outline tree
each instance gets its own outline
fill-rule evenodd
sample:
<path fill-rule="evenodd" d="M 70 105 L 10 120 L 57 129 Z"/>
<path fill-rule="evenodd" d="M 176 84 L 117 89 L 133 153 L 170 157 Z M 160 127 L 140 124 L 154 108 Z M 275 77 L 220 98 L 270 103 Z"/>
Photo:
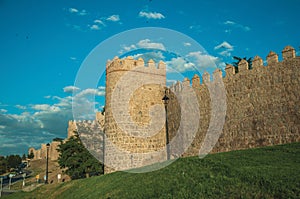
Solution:
<path fill-rule="evenodd" d="M 16 168 L 21 164 L 22 160 L 20 156 L 18 155 L 11 155 L 7 157 L 7 164 L 8 168 Z"/>
<path fill-rule="evenodd" d="M 78 136 L 78 135 L 69 138 L 65 143 L 61 143 L 58 148 L 58 150 L 60 153 L 58 160 L 58 162 L 61 168 L 66 168 L 66 174 L 68 174 L 72 179 L 76 179 L 88 177 L 94 175 L 98 175 L 103 174 L 103 167 L 101 163 L 94 157 L 90 154 L 88 150 L 84 147 L 81 141 Z"/>
<path fill-rule="evenodd" d="M 61 138 L 56 137 L 56 138 L 53 139 L 53 141 L 56 141 L 61 142 L 65 139 Z"/>
<path fill-rule="evenodd" d="M 251 57 L 247 59 L 247 57 L 242 58 L 234 56 L 233 55 L 233 59 L 237 60 L 237 61 L 232 63 L 232 64 L 235 68 L 235 72 L 238 73 L 238 65 L 243 59 L 247 61 L 248 63 L 249 70 L 250 69 L 252 69 L 252 57 Z"/>
<path fill-rule="evenodd" d="M 33 159 L 34 158 L 34 154 L 32 150 L 27 156 L 29 159 Z"/>
<path fill-rule="evenodd" d="M 27 159 L 25 154 L 22 155 L 22 160 L 26 160 Z"/>
<path fill-rule="evenodd" d="M 1 156 L 0 157 L 0 175 L 6 173 L 7 169 L 7 161 L 5 157 Z"/>

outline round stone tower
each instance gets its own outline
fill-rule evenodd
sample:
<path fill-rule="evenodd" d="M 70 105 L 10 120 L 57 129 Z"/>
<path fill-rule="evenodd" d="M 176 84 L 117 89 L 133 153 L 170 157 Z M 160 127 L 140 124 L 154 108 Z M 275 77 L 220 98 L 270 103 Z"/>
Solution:
<path fill-rule="evenodd" d="M 112 61 L 108 61 L 106 67 L 106 94 L 105 117 L 105 124 L 104 128 L 105 134 L 105 153 L 104 157 L 105 173 L 109 173 L 118 170 L 125 170 L 140 167 L 162 161 L 166 159 L 166 153 L 165 114 L 162 99 L 164 95 L 164 90 L 166 83 L 166 63 L 160 62 L 156 65 L 153 60 L 149 60 L 146 67 L 143 59 L 134 60 L 131 56 L 124 59 L 120 59 L 116 56 Z"/>

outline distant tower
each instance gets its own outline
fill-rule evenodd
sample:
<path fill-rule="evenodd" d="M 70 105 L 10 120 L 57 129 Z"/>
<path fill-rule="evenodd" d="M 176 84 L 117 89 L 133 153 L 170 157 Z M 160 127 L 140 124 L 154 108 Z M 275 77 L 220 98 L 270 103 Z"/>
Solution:
<path fill-rule="evenodd" d="M 162 99 L 164 95 L 164 90 L 166 83 L 166 63 L 160 62 L 156 65 L 153 60 L 149 60 L 147 66 L 144 65 L 144 60 L 140 58 L 135 61 L 131 56 L 124 59 L 115 58 L 111 61 L 108 61 L 106 68 L 106 94 L 105 117 L 105 124 L 104 129 L 106 137 L 105 142 L 105 154 L 104 159 L 105 169 L 105 173 L 109 173 L 116 170 L 124 170 L 139 167 L 161 161 L 166 160 L 166 152 L 165 147 L 166 143 L 165 126 L 165 117 Z"/>
<path fill-rule="evenodd" d="M 68 138 L 72 137 L 72 136 L 76 135 L 75 132 L 76 131 L 77 131 L 76 121 L 69 120 L 68 125 L 68 130 L 67 128 L 68 134 Z"/>

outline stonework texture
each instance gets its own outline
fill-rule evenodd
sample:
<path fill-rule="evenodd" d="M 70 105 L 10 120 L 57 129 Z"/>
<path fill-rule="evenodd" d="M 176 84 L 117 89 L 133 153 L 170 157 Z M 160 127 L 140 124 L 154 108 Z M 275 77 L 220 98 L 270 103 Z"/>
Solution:
<path fill-rule="evenodd" d="M 220 70 L 216 70 L 211 78 L 209 73 L 204 73 L 202 77 L 195 75 L 191 82 L 187 79 L 174 85 L 169 89 L 168 94 L 170 101 L 168 105 L 168 125 L 170 142 L 176 137 L 176 142 L 172 143 L 170 147 L 171 158 L 182 156 L 194 156 L 199 154 L 212 119 L 220 114 L 218 111 L 212 111 L 212 103 L 211 96 L 217 97 L 216 101 L 226 98 L 226 112 L 224 116 L 224 125 L 218 134 L 216 142 L 212 149 L 212 153 L 251 148 L 300 141 L 300 77 L 299 73 L 300 57 L 295 57 L 295 50 L 288 45 L 282 52 L 283 61 L 279 62 L 277 54 L 271 51 L 267 57 L 267 65 L 263 66 L 263 60 L 257 56 L 253 60 L 252 69 L 249 69 L 248 63 L 244 60 L 239 63 L 239 72 L 235 74 L 234 66 L 227 65 L 224 77 Z M 129 58 L 122 60 L 116 58 L 107 64 L 105 134 L 110 141 L 121 150 L 128 151 L 128 155 L 117 152 L 109 146 L 105 146 L 105 163 L 119 165 L 113 169 L 106 167 L 104 172 L 108 173 L 117 170 L 122 170 L 142 166 L 147 164 L 166 160 L 166 153 L 162 154 L 161 158 L 153 158 L 151 162 L 141 155 L 139 160 L 130 160 L 130 153 L 145 153 L 152 150 L 166 149 L 165 129 L 164 127 L 154 136 L 142 139 L 130 135 L 119 128 L 112 112 L 111 101 L 112 92 L 116 89 L 123 89 L 122 87 L 116 88 L 116 84 L 125 73 L 139 64 L 143 66 L 143 60 L 133 60 Z M 149 123 L 149 105 L 158 104 L 163 105 L 161 100 L 165 89 L 156 85 L 146 85 L 134 91 L 129 102 L 125 101 L 119 102 L 128 104 L 131 117 L 137 125 L 144 125 Z M 180 98 L 191 97 L 181 94 L 188 87 L 193 89 L 199 106 L 194 108 L 199 110 L 200 114 L 198 129 L 195 135 L 185 134 L 186 128 L 180 128 L 183 112 Z M 216 88 L 221 86 L 216 80 L 221 76 L 225 92 L 224 96 L 218 93 L 211 94 L 209 88 Z M 158 68 L 153 68 L 153 78 L 157 73 Z M 119 114 L 123 114 L 123 110 L 119 110 Z M 131 79 L 133 85 L 136 79 Z M 190 143 L 187 147 L 185 143 Z M 192 115 L 193 110 L 189 113 Z"/>
<path fill-rule="evenodd" d="M 162 100 L 164 93 L 164 89 L 166 78 L 166 69 L 164 63 L 159 63 L 157 68 L 151 59 L 145 67 L 143 59 L 133 60 L 130 56 L 122 60 L 116 58 L 107 64 L 106 77 L 106 94 L 105 117 L 105 153 L 104 157 L 105 169 L 105 174 L 117 170 L 123 170 L 142 166 L 165 160 L 165 146 L 166 140 L 163 115 L 154 115 L 162 111 L 152 111 L 153 115 L 149 116 L 149 110 L 152 105 L 163 110 Z M 156 123 L 149 118 L 156 118 L 162 121 L 161 129 L 157 130 L 153 136 L 150 131 L 155 128 Z M 146 81 L 141 87 L 137 86 L 144 80 Z M 156 84 L 151 84 L 152 81 Z"/>
<path fill-rule="evenodd" d="M 139 167 L 167 160 L 165 111 L 162 99 L 166 91 L 169 101 L 167 105 L 168 127 L 170 146 L 170 158 L 199 155 L 205 145 L 204 141 L 216 139 L 209 152 L 213 153 L 287 143 L 300 141 L 300 57 L 296 57 L 293 47 L 287 46 L 282 51 L 282 61 L 278 62 L 278 55 L 274 52 L 270 52 L 266 58 L 267 64 L 263 66 L 263 60 L 257 55 L 253 60 L 251 69 L 249 69 L 248 63 L 244 60 L 239 63 L 237 74 L 231 64 L 226 66 L 224 76 L 218 68 L 212 75 L 204 73 L 202 77 L 195 75 L 191 81 L 187 78 L 182 82 L 178 82 L 170 88 L 166 88 L 166 65 L 162 62 L 154 63 L 151 59 L 146 65 L 142 59 L 134 60 L 131 56 L 124 59 L 115 58 L 106 64 L 106 95 L 105 116 L 97 112 L 95 121 L 68 121 L 68 137 L 73 136 L 75 131 L 79 132 L 80 137 L 85 145 L 96 158 L 105 164 L 105 173 Z M 33 151 L 36 159 L 45 158 L 46 146 L 42 143 L 41 150 L 36 150 L 30 147 L 29 152 Z M 220 118 L 224 119 L 224 125 L 219 129 L 211 125 L 212 118 Z M 58 157 L 56 150 L 58 143 L 51 143 L 50 152 L 50 158 L 54 160 Z M 226 102 L 225 107 L 216 107 L 215 102 Z M 224 93 L 218 92 L 222 86 Z M 207 136 L 209 130 L 214 134 Z M 182 106 L 185 100 L 187 105 Z"/>
<path fill-rule="evenodd" d="M 104 141 L 103 126 L 101 123 L 103 123 L 104 117 L 103 115 L 97 113 L 96 120 L 90 121 L 91 120 L 80 122 L 76 122 L 76 128 L 79 136 L 83 144 L 96 159 L 103 163 L 104 153 L 103 155 L 104 149 L 103 150 L 104 145 Z"/>
<path fill-rule="evenodd" d="M 251 71 L 248 68 L 248 62 L 242 61 L 239 65 L 239 71 L 236 75 L 233 66 L 228 65 L 226 68 L 226 75 L 223 79 L 226 93 L 226 99 L 227 107 L 224 126 L 217 142 L 212 151 L 213 153 L 272 145 L 281 144 L 300 141 L 300 74 L 299 70 L 300 64 L 300 57 L 295 57 L 295 52 L 293 48 L 288 46 L 282 52 L 283 61 L 278 62 L 278 55 L 271 51 L 267 58 L 267 65 L 263 67 L 263 62 L 261 58 L 257 56 L 254 58 Z M 208 89 L 208 85 L 213 85 L 215 82 L 204 83 L 200 84 L 199 77 L 195 76 L 192 81 L 192 86 L 197 94 L 201 118 L 199 122 L 200 126 L 196 136 L 192 143 L 183 156 L 192 156 L 199 155 L 200 148 L 203 144 L 204 137 L 209 127 L 210 121 L 212 117 L 211 112 L 211 101 Z M 180 113 L 175 105 L 169 107 L 172 111 L 172 115 L 167 116 L 173 120 L 169 129 L 177 129 Z M 176 90 L 181 85 L 175 85 Z M 181 146 L 175 146 L 173 151 Z"/>
<path fill-rule="evenodd" d="M 41 144 L 41 148 L 37 150 L 35 148 L 31 147 L 29 148 L 28 153 L 29 155 L 32 151 L 34 155 L 34 156 L 33 160 L 44 159 L 46 159 L 47 153 L 47 149 L 46 144 Z M 54 141 L 48 144 L 50 144 L 48 151 L 48 156 L 49 160 L 53 160 L 53 161 L 58 159 L 59 154 L 56 149 L 57 149 L 60 142 Z"/>

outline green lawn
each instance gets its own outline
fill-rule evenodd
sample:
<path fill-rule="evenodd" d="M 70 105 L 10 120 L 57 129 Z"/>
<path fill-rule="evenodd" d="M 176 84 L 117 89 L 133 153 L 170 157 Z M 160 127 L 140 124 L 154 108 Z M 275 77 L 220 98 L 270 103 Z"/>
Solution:
<path fill-rule="evenodd" d="M 80 180 L 75 180 L 64 184 L 43 186 L 32 192 L 28 193 L 16 193 L 4 198 L 73 198 L 160 198 L 246 198 L 300 198 L 300 143 L 290 144 L 257 149 L 253 149 L 208 155 L 203 160 L 196 157 L 183 158 L 178 160 L 166 168 L 152 172 L 137 174 L 122 172 L 118 172 L 103 176 Z"/>

